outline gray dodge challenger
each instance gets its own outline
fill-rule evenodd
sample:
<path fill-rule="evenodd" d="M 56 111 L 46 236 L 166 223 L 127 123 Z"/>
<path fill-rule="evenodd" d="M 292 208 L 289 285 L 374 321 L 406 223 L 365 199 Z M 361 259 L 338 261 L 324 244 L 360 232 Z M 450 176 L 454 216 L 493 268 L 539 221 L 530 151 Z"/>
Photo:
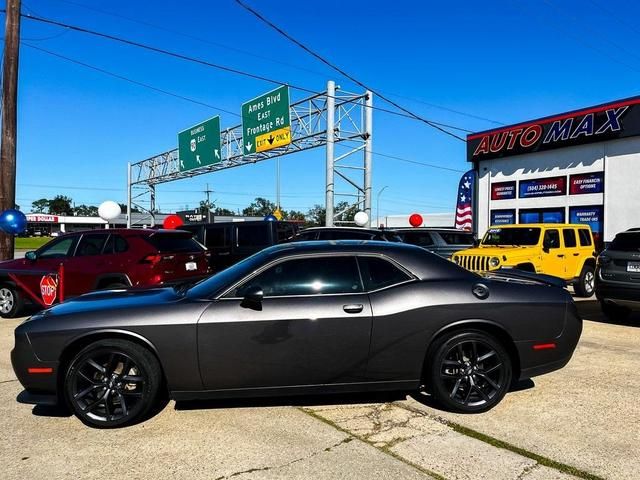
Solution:
<path fill-rule="evenodd" d="M 514 381 L 560 369 L 569 361 L 581 335 L 582 323 L 569 293 L 555 279 L 523 273 L 500 272 L 483 278 L 414 245 L 371 241 L 320 241 L 284 244 L 268 248 L 195 285 L 169 288 L 115 290 L 90 293 L 32 316 L 16 328 L 12 365 L 25 390 L 17 399 L 26 403 L 65 403 L 81 421 L 92 427 L 115 427 L 143 420 L 161 394 L 179 400 L 326 393 L 425 389 L 443 408 L 461 412 L 483 412 L 498 404 Z"/>

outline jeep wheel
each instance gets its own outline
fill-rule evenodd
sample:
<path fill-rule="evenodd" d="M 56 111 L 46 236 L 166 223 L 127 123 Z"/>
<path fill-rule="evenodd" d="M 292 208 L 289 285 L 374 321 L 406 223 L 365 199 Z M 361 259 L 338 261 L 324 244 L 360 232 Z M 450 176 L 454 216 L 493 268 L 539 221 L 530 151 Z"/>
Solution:
<path fill-rule="evenodd" d="M 574 285 L 575 294 L 579 297 L 590 297 L 594 294 L 595 275 L 594 268 L 590 265 L 584 265 L 578 280 Z"/>
<path fill-rule="evenodd" d="M 0 317 L 5 318 L 13 318 L 19 315 L 23 305 L 24 301 L 18 289 L 12 286 L 4 285 L 0 287 Z"/>

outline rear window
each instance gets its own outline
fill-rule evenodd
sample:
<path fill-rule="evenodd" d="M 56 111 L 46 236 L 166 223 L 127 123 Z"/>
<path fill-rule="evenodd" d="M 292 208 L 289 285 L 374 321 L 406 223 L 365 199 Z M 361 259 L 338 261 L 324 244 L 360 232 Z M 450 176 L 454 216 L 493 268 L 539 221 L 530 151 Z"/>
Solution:
<path fill-rule="evenodd" d="M 231 231 L 230 227 L 226 227 L 206 227 L 206 245 L 208 249 L 222 248 L 229 247 L 231 243 Z"/>
<path fill-rule="evenodd" d="M 155 234 L 146 238 L 146 240 L 161 252 L 171 252 L 175 253 L 192 252 L 202 252 L 202 246 L 189 235 L 171 234 Z"/>
<path fill-rule="evenodd" d="M 440 237 L 444 240 L 444 242 L 450 245 L 470 245 L 470 246 L 474 244 L 474 239 L 473 234 L 468 233 L 448 232 L 439 232 Z"/>
<path fill-rule="evenodd" d="M 415 245 L 422 246 L 430 246 L 434 244 L 431 234 L 426 232 L 421 232 L 417 231 L 415 232 L 405 232 L 401 234 L 404 242 Z"/>
<path fill-rule="evenodd" d="M 583 246 L 591 246 L 592 244 L 591 238 L 590 231 L 586 229 L 582 229 L 578 230 L 580 241 L 580 245 Z"/>
<path fill-rule="evenodd" d="M 616 236 L 613 241 L 607 249 L 612 250 L 630 252 L 635 252 L 640 251 L 640 232 L 629 232 L 627 233 L 621 233 Z"/>
<path fill-rule="evenodd" d="M 290 241 L 295 234 L 295 228 L 290 224 L 276 223 L 277 239 L 278 243 L 286 242 Z"/>

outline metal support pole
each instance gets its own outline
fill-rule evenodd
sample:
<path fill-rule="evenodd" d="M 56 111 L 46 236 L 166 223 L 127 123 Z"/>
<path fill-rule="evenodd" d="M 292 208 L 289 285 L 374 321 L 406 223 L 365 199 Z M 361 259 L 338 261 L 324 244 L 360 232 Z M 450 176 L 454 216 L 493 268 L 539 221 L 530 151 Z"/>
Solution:
<path fill-rule="evenodd" d="M 330 227 L 334 225 L 334 146 L 335 100 L 335 84 L 332 80 L 327 82 L 326 115 L 326 200 L 325 221 L 325 226 Z"/>
<path fill-rule="evenodd" d="M 149 185 L 150 195 L 150 203 L 151 227 L 155 227 L 156 224 L 155 221 L 156 204 L 155 199 L 155 185 Z"/>
<path fill-rule="evenodd" d="M 376 223 L 375 227 L 378 228 L 380 224 L 380 197 L 382 193 L 389 186 L 385 186 L 380 189 L 377 195 L 377 200 L 376 219 Z M 386 228 L 386 224 L 385 222 L 385 226 Z"/>
<path fill-rule="evenodd" d="M 365 138 L 364 161 L 364 210 L 368 217 L 368 221 L 366 227 L 371 228 L 371 199 L 372 191 L 371 187 L 372 173 L 372 143 L 373 103 L 372 92 L 366 90 L 365 105 L 365 120 L 364 124 Z"/>
<path fill-rule="evenodd" d="M 280 205 L 281 207 L 280 200 L 280 157 L 277 157 L 276 160 L 276 204 L 277 210 L 280 210 Z"/>
<path fill-rule="evenodd" d="M 132 210 L 132 187 L 131 183 L 132 175 L 132 167 L 130 161 L 127 165 L 127 228 L 131 228 L 132 224 L 131 212 Z"/>

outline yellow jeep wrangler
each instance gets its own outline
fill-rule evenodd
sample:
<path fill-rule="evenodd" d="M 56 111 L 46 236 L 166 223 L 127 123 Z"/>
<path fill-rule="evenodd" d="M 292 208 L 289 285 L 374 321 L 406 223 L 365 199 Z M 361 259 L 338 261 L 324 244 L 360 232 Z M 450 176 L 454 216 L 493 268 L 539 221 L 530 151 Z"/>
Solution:
<path fill-rule="evenodd" d="M 505 268 L 512 268 L 559 277 L 574 285 L 576 295 L 589 298 L 594 292 L 594 275 L 596 254 L 591 229 L 588 225 L 566 224 L 519 224 L 494 226 L 488 229 L 479 246 L 455 253 L 452 257 L 452 261 L 469 270 L 477 272 L 485 272 Z"/>

